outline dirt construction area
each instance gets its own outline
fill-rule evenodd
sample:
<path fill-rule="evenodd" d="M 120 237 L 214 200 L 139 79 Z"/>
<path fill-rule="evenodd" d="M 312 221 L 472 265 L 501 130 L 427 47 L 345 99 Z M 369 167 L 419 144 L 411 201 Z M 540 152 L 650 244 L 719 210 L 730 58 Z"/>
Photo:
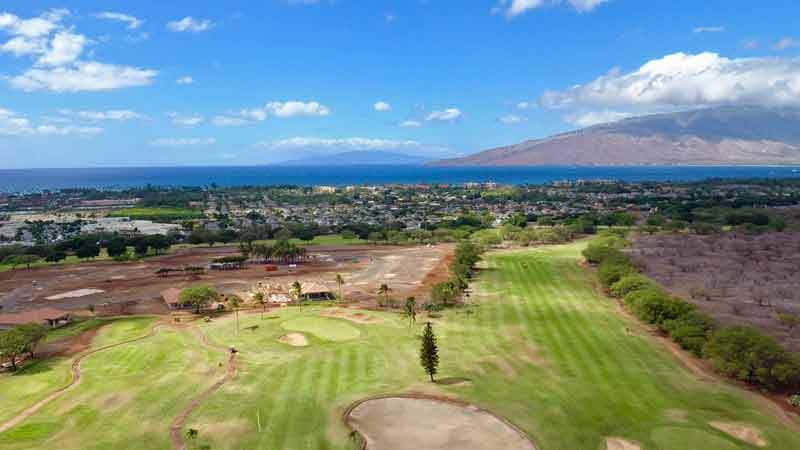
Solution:
<path fill-rule="evenodd" d="M 532 442 L 514 427 L 492 414 L 477 407 L 428 398 L 398 397 L 388 397 L 367 400 L 359 404 L 351 410 L 347 418 L 349 424 L 363 436 L 368 450 L 493 450 L 497 449 L 512 450 L 537 450 Z"/>
<path fill-rule="evenodd" d="M 762 329 L 774 336 L 789 349 L 800 352 L 800 328 L 783 322 L 781 318 L 800 315 L 800 233 L 787 231 L 754 235 L 736 232 L 705 236 L 679 234 L 639 236 L 629 254 L 643 267 L 645 274 L 657 281 L 672 293 L 694 303 L 703 310 L 724 323 L 753 325 Z"/>
<path fill-rule="evenodd" d="M 248 300 L 250 288 L 258 281 L 288 285 L 295 281 L 323 284 L 336 294 L 335 274 L 342 274 L 345 280 L 343 291 L 348 301 L 372 301 L 379 286 L 385 283 L 392 289 L 391 296 L 402 300 L 411 294 L 423 299 L 434 281 L 447 276 L 447 261 L 451 256 L 454 248 L 450 245 L 407 247 L 371 246 L 315 246 L 309 249 L 310 260 L 293 266 L 280 265 L 277 271 L 268 272 L 262 264 L 248 264 L 244 269 L 223 271 L 207 270 L 201 275 L 171 275 L 167 277 L 155 275 L 159 269 L 180 269 L 186 267 L 206 267 L 215 258 L 239 254 L 236 247 L 197 248 L 179 249 L 170 254 L 130 263 L 90 262 L 68 265 L 56 265 L 28 270 L 22 269 L 0 273 L 0 304 L 5 314 L 44 307 L 53 307 L 68 310 L 85 310 L 93 304 L 101 314 L 166 313 L 168 309 L 161 298 L 161 292 L 169 288 L 181 288 L 200 283 L 212 284 L 224 294 L 237 294 Z"/>

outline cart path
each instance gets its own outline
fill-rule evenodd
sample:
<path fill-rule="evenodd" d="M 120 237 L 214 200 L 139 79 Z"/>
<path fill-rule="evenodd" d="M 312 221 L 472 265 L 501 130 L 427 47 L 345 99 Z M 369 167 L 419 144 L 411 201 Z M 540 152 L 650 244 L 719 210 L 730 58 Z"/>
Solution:
<path fill-rule="evenodd" d="M 156 329 L 162 324 L 155 324 L 147 334 L 142 336 L 97 348 L 84 353 L 76 357 L 73 361 L 71 367 L 71 379 L 68 384 L 56 390 L 43 399 L 22 411 L 15 417 L 0 425 L 0 434 L 16 426 L 40 410 L 45 406 L 68 391 L 76 387 L 81 382 L 81 364 L 83 360 L 90 356 L 100 352 L 128 344 L 140 341 L 154 336 Z"/>
<path fill-rule="evenodd" d="M 187 444 L 184 438 L 184 434 L 183 429 L 189 416 L 207 399 L 224 385 L 235 377 L 237 371 L 236 358 L 236 354 L 231 352 L 229 348 L 219 345 L 210 342 L 205 334 L 198 328 L 193 325 L 190 329 L 197 334 L 202 345 L 213 350 L 220 351 L 230 355 L 228 359 L 227 368 L 224 377 L 205 390 L 188 404 L 172 422 L 170 426 L 170 435 L 172 446 L 174 450 L 187 450 Z"/>

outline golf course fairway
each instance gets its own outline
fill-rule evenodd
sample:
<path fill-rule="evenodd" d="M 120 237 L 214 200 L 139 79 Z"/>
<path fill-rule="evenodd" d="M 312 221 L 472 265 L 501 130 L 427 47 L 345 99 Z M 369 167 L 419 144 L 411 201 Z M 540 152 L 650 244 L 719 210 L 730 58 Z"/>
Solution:
<path fill-rule="evenodd" d="M 744 450 L 758 448 L 789 450 L 800 448 L 800 435 L 786 424 L 763 399 L 714 377 L 701 377 L 685 368 L 655 336 L 619 311 L 615 303 L 596 290 L 592 273 L 578 264 L 584 243 L 488 253 L 475 283 L 469 306 L 447 310 L 433 319 L 419 312 L 415 326 L 398 312 L 369 312 L 382 320 L 364 324 L 326 316 L 326 307 L 282 308 L 266 314 L 239 312 L 239 331 L 232 315 L 184 327 L 157 326 L 152 337 L 91 355 L 82 364 L 82 382 L 14 428 L 0 434 L 0 449 L 54 448 L 66 450 L 133 449 L 171 449 L 169 425 L 190 400 L 224 376 L 227 346 L 238 349 L 236 376 L 216 390 L 189 415 L 184 426 L 198 431 L 186 447 L 215 449 L 352 450 L 356 447 L 343 416 L 352 404 L 374 396 L 417 393 L 430 397 L 446 397 L 487 410 L 526 434 L 539 450 L 602 450 L 609 438 L 632 443 L 645 450 Z M 0 393 L 0 411 L 17 411 L 38 397 L 30 391 L 41 382 L 56 386 L 68 376 L 69 364 L 59 360 L 30 375 L 38 379 L 27 383 L 19 396 Z M 441 383 L 430 383 L 418 362 L 419 335 L 426 321 L 430 321 L 438 338 Z M 709 424 L 713 422 L 744 424 L 759 432 L 765 446 L 757 448 Z M 141 323 L 126 329 L 124 319 L 107 325 L 97 337 L 104 343 L 139 330 Z M 306 347 L 293 347 L 278 340 L 292 330 L 309 336 Z M 0 376 L 0 389 L 11 389 L 17 376 Z M 203 335 L 216 349 L 200 342 Z"/>

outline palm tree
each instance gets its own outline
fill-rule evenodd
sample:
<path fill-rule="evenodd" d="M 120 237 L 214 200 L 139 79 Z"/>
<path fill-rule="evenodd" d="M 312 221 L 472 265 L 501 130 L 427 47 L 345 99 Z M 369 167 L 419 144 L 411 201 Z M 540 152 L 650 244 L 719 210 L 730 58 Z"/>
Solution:
<path fill-rule="evenodd" d="M 406 300 L 405 307 L 405 313 L 408 318 L 409 322 L 410 329 L 416 322 L 416 301 L 415 297 L 410 297 Z"/>
<path fill-rule="evenodd" d="M 389 294 L 391 290 L 388 285 L 384 283 L 385 284 L 381 284 L 377 292 L 378 295 L 382 295 L 384 298 L 384 307 L 389 301 Z"/>
<path fill-rule="evenodd" d="M 343 303 L 343 286 L 345 282 L 345 281 L 341 274 L 337 274 L 335 279 L 338 289 L 338 300 Z"/>
<path fill-rule="evenodd" d="M 239 330 L 239 317 L 238 312 L 242 302 L 239 297 L 234 295 L 229 298 L 229 302 L 230 306 L 234 309 L 236 326 L 236 333 L 238 336 Z"/>
<path fill-rule="evenodd" d="M 299 281 L 295 281 L 291 286 L 290 292 L 291 294 L 297 302 L 301 310 L 302 308 L 302 296 L 303 294 L 302 285 Z"/>
<path fill-rule="evenodd" d="M 256 303 L 260 305 L 261 305 L 262 309 L 261 318 L 263 320 L 264 315 L 266 308 L 267 302 L 266 302 L 264 294 L 261 292 L 257 292 L 253 297 Z"/>

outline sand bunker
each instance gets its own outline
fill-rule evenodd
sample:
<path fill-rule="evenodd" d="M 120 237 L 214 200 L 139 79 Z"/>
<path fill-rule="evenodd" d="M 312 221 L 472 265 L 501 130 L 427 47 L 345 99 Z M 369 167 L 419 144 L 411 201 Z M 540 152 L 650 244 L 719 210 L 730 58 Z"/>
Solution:
<path fill-rule="evenodd" d="M 297 347 L 305 347 L 309 345 L 307 339 L 304 334 L 298 333 L 291 333 L 278 338 L 279 342 L 292 346 Z"/>
<path fill-rule="evenodd" d="M 606 446 L 607 450 L 641 450 L 641 446 L 634 442 L 619 438 L 610 437 L 606 439 Z"/>
<path fill-rule="evenodd" d="M 392 397 L 367 400 L 353 408 L 347 418 L 349 424 L 366 438 L 368 450 L 494 450 L 498 449 L 511 450 L 537 450 L 532 442 L 518 430 L 492 414 L 473 406 L 461 405 L 444 401 L 425 398 Z"/>
<path fill-rule="evenodd" d="M 331 309 L 322 311 L 321 315 L 327 317 L 338 318 L 361 324 L 374 324 L 383 322 L 383 318 L 368 315 L 362 312 L 358 312 L 339 309 Z"/>
<path fill-rule="evenodd" d="M 97 294 L 106 292 L 99 289 L 78 289 L 47 297 L 46 296 L 46 300 L 57 300 L 71 298 L 77 298 Z"/>
<path fill-rule="evenodd" d="M 749 425 L 741 423 L 736 423 L 713 421 L 708 423 L 709 425 L 740 440 L 759 447 L 764 447 L 768 444 L 759 430 Z"/>

